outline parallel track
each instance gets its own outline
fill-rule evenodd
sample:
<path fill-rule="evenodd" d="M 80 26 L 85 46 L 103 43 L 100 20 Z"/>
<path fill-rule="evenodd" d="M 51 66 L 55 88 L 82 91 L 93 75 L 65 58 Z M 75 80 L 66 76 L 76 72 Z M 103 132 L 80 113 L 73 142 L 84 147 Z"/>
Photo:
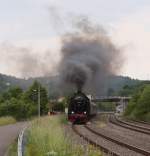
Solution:
<path fill-rule="evenodd" d="M 131 124 L 128 122 L 123 121 L 118 119 L 113 115 L 112 117 L 112 114 L 109 118 L 109 122 L 121 127 L 132 130 L 138 132 L 145 134 L 150 135 L 150 129 L 142 126 L 138 126 L 134 124 Z"/>
<path fill-rule="evenodd" d="M 138 122 L 143 124 L 150 125 L 150 123 L 149 122 L 141 121 L 133 120 L 133 122 Z"/>
<path fill-rule="evenodd" d="M 111 137 L 108 137 L 108 136 L 96 131 L 92 128 L 88 127 L 90 126 L 85 126 L 87 129 L 93 133 L 106 139 L 119 145 L 127 148 L 138 153 L 140 153 L 144 155 L 149 156 L 150 155 L 150 151 L 147 151 L 138 147 L 125 143 L 121 141 L 116 138 L 115 139 Z"/>
<path fill-rule="evenodd" d="M 126 148 L 135 152 L 139 153 L 143 155 L 148 156 L 150 155 L 150 151 L 147 151 L 145 150 L 132 145 L 130 145 L 121 141 L 116 138 L 115 139 L 106 135 L 96 131 L 88 126 L 85 125 L 84 127 L 89 131 L 94 134 L 105 139 L 118 145 Z M 109 150 L 109 147 L 107 148 L 100 144 L 98 144 L 90 139 L 90 138 L 80 133 L 77 128 L 73 125 L 72 128 L 76 134 L 77 134 L 85 140 L 89 142 L 91 144 L 97 147 L 106 153 L 111 153 L 111 155 L 115 156 L 119 156 L 118 154 Z"/>
<path fill-rule="evenodd" d="M 97 148 L 98 148 L 104 152 L 107 153 L 111 154 L 113 156 L 120 156 L 118 154 L 113 152 L 106 148 L 102 145 L 98 144 L 97 143 L 93 141 L 89 138 L 79 132 L 77 128 L 76 129 L 75 125 L 72 125 L 72 128 L 74 132 L 85 140 L 92 145 Z"/>
<path fill-rule="evenodd" d="M 118 117 L 115 117 L 117 121 L 127 125 L 131 126 L 145 130 L 150 131 L 150 128 L 138 125 L 135 123 L 133 123 L 119 119 Z"/>

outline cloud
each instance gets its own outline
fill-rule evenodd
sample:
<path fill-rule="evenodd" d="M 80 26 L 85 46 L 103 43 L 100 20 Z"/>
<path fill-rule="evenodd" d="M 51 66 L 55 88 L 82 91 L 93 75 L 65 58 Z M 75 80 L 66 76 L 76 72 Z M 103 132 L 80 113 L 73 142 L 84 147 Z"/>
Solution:
<path fill-rule="evenodd" d="M 116 22 L 116 27 L 112 34 L 113 41 L 117 44 L 121 46 L 125 46 L 125 52 L 126 62 L 122 72 L 125 75 L 129 75 L 135 78 L 146 79 L 150 79 L 150 53 L 150 7 L 146 7 L 141 10 L 131 15 L 126 17 L 117 23 Z"/>

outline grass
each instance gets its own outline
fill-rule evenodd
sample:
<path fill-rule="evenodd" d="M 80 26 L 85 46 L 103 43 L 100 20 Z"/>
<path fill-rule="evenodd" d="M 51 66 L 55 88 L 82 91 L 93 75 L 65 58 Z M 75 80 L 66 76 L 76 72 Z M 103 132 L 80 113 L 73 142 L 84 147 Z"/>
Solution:
<path fill-rule="evenodd" d="M 9 156 L 17 156 L 17 138 L 12 145 L 11 144 L 6 155 Z"/>
<path fill-rule="evenodd" d="M 17 123 L 16 122 L 16 121 L 13 117 L 9 116 L 5 116 L 7 117 L 0 117 L 0 126 L 11 124 Z"/>
<path fill-rule="evenodd" d="M 69 137 L 64 133 L 62 126 L 66 121 L 65 121 L 64 117 L 60 116 L 55 116 L 51 117 L 44 117 L 33 121 L 30 129 L 28 130 L 27 134 L 27 142 L 25 152 L 25 156 L 35 156 L 33 155 L 40 156 L 85 156 L 83 155 L 90 156 L 102 156 L 100 152 L 90 145 L 87 145 L 86 148 L 78 144 L 78 145 L 73 143 Z"/>

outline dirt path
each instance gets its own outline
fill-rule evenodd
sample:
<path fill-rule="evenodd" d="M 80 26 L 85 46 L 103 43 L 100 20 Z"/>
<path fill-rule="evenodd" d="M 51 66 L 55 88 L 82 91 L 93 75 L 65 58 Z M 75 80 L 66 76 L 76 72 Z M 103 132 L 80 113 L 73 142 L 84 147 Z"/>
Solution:
<path fill-rule="evenodd" d="M 6 151 L 7 151 L 8 146 L 12 143 L 17 136 L 21 130 L 27 123 L 25 122 L 19 122 L 21 123 L 17 123 L 12 125 L 0 126 L 0 156 L 4 156 Z"/>

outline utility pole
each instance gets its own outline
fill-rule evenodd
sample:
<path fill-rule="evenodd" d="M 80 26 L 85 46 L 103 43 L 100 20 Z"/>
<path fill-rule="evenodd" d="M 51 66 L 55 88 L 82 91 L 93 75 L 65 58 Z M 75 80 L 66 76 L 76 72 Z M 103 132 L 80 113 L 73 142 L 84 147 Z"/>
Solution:
<path fill-rule="evenodd" d="M 40 117 L 40 84 L 38 84 L 38 117 Z"/>

